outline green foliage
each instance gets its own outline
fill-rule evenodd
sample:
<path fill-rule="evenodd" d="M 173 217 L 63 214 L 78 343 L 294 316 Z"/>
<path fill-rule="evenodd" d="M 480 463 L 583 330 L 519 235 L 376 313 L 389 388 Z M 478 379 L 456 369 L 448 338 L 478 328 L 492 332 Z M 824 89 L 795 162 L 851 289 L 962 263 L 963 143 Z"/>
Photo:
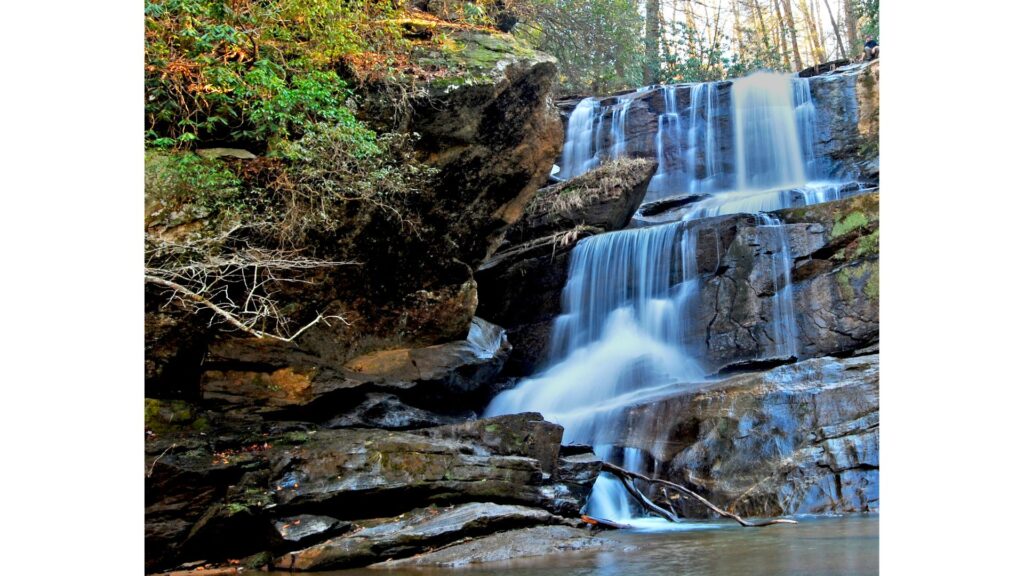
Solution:
<path fill-rule="evenodd" d="M 321 123 L 310 127 L 300 140 L 284 143 L 279 153 L 289 161 L 287 171 L 288 188 L 277 193 L 286 195 L 290 207 L 281 227 L 290 235 L 296 235 L 310 228 L 325 231 L 333 230 L 343 220 L 335 216 L 337 211 L 346 209 L 346 203 L 355 202 L 380 210 L 403 223 L 412 223 L 413 218 L 409 206 L 423 186 L 429 184 L 436 171 L 412 159 L 411 146 L 412 135 L 386 134 L 376 136 L 358 124 L 329 124 Z"/>
<path fill-rule="evenodd" d="M 516 33 L 534 43 L 539 49 L 556 57 L 559 61 L 560 83 L 563 92 L 587 93 L 603 93 L 641 84 L 644 59 L 643 30 L 643 19 L 632 0 L 531 0 L 508 4 L 520 20 Z"/>
<path fill-rule="evenodd" d="M 854 12 L 858 19 L 860 26 L 860 37 L 865 38 L 871 36 L 878 40 L 880 31 L 879 24 L 879 0 L 853 0 L 853 4 Z"/>
<path fill-rule="evenodd" d="M 393 50 L 401 45 L 401 36 L 393 20 L 396 10 L 392 2 L 381 0 L 334 1 L 330 0 L 146 0 L 146 94 L 147 140 L 152 147 L 189 147 L 205 141 L 259 142 L 300 136 L 314 122 L 350 121 L 351 113 L 344 103 L 351 93 L 336 71 L 343 60 L 372 50 Z"/>
<path fill-rule="evenodd" d="M 150 150 L 145 155 L 145 185 L 147 201 L 147 214 L 157 217 L 168 217 L 175 214 L 188 217 L 204 217 L 220 211 L 238 212 L 244 208 L 245 196 L 239 179 L 225 163 L 215 159 L 208 159 L 187 151 L 162 151 Z M 184 205 L 188 214 L 177 214 Z M 175 224 L 172 220 L 164 224 Z"/>

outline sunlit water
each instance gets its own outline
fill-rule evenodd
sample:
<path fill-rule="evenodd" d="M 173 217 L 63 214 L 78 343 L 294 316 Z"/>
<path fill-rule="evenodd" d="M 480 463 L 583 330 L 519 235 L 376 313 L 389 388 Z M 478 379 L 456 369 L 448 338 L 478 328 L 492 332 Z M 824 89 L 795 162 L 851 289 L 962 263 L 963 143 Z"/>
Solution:
<path fill-rule="evenodd" d="M 623 531 L 606 531 L 598 535 L 617 544 L 608 550 L 574 552 L 452 569 L 405 569 L 395 570 L 361 569 L 327 573 L 338 576 L 422 575 L 459 574 L 470 576 L 641 576 L 741 576 L 758 575 L 801 576 L 865 576 L 878 574 L 878 544 L 879 520 L 877 514 L 839 518 L 801 519 L 798 525 L 780 525 L 763 528 L 744 528 L 721 521 L 690 524 L 688 530 L 667 532 Z"/>

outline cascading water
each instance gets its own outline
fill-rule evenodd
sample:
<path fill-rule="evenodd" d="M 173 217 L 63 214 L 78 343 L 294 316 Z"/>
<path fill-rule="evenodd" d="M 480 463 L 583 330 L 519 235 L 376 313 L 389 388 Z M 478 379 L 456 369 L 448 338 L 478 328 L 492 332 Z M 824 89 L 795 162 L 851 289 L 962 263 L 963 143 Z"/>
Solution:
<path fill-rule="evenodd" d="M 784 358 L 797 356 L 797 333 L 790 282 L 790 256 L 784 224 L 764 212 L 792 206 L 794 196 L 808 204 L 831 199 L 829 185 L 808 184 L 808 174 L 817 174 L 811 143 L 817 118 L 806 81 L 763 72 L 731 83 L 731 118 L 719 118 L 720 90 L 717 84 L 692 85 L 686 119 L 678 111 L 676 87 L 662 87 L 666 111 L 660 115 L 656 143 L 660 169 L 648 189 L 651 196 L 698 192 L 710 195 L 678 215 L 680 221 L 584 238 L 573 250 L 562 303 L 563 314 L 554 322 L 548 368 L 496 397 L 486 411 L 487 415 L 537 411 L 565 428 L 564 442 L 591 444 L 602 459 L 621 462 L 627 469 L 642 471 L 642 447 L 625 445 L 628 431 L 622 430 L 624 411 L 639 403 L 707 382 L 700 358 L 683 343 L 693 297 L 700 292 L 695 239 L 688 222 L 709 215 L 745 212 L 757 214 L 756 222 L 769 262 L 774 291 L 769 332 L 774 349 L 765 351 L 765 357 Z M 601 116 L 593 99 L 582 100 L 570 119 L 563 170 L 576 175 L 602 156 L 592 126 Z M 602 476 L 596 483 L 586 508 L 590 515 L 621 522 L 635 522 L 628 495 L 616 480 Z M 620 97 L 612 118 L 610 158 L 625 155 L 627 146 L 625 127 L 632 99 Z"/>
<path fill-rule="evenodd" d="M 599 127 L 596 133 L 594 128 L 595 118 L 600 112 L 599 102 L 593 97 L 582 99 L 570 116 L 561 160 L 559 177 L 566 179 L 574 177 L 596 167 L 599 162 L 598 148 L 595 141 L 601 132 Z"/>
<path fill-rule="evenodd" d="M 626 155 L 628 151 L 628 142 L 626 136 L 626 123 L 628 119 L 629 108 L 634 100 L 626 98 L 627 99 L 620 99 L 621 105 L 613 111 L 612 124 L 612 137 L 611 158 L 618 158 Z"/>

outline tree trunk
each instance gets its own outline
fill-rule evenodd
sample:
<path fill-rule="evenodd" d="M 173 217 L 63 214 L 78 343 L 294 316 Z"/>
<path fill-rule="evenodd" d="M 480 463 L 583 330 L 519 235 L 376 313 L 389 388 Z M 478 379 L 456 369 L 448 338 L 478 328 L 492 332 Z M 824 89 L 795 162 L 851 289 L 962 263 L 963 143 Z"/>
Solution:
<path fill-rule="evenodd" d="M 778 47 L 782 54 L 784 64 L 787 70 L 793 70 L 786 44 L 784 33 L 782 30 L 784 27 L 784 22 L 779 0 L 774 0 L 774 7 L 778 24 L 778 28 L 780 31 L 780 38 L 776 45 Z"/>
<path fill-rule="evenodd" d="M 850 48 L 851 57 L 856 55 L 858 47 L 858 35 L 857 18 L 854 13 L 852 0 L 843 0 L 845 15 L 845 22 L 848 44 Z"/>
<path fill-rule="evenodd" d="M 762 10 L 757 0 L 753 0 L 753 4 L 755 8 L 755 12 L 759 23 L 761 39 L 766 51 L 770 51 L 769 41 L 767 35 L 767 31 L 764 22 Z"/>
<path fill-rule="evenodd" d="M 734 23 L 733 30 L 734 36 L 736 41 L 738 54 L 741 61 L 745 61 L 745 49 L 742 37 L 740 14 L 737 0 L 732 0 L 732 10 Z"/>
<path fill-rule="evenodd" d="M 785 10 L 786 22 L 789 33 L 792 46 L 792 50 L 797 70 L 803 69 L 803 65 L 799 50 L 799 46 L 797 40 L 796 29 L 792 14 L 791 0 L 783 0 L 783 5 Z"/>
<path fill-rule="evenodd" d="M 830 6 L 827 0 L 824 1 L 835 36 L 837 45 L 840 53 L 843 59 L 848 59 L 849 57 L 847 50 L 844 47 L 841 33 Z M 850 51 L 852 52 L 854 46 L 850 45 Z"/>
<path fill-rule="evenodd" d="M 810 41 L 814 63 L 821 63 L 825 60 L 813 13 L 805 0 L 800 0 L 798 5 L 804 15 L 804 19 Z"/>
<path fill-rule="evenodd" d="M 650 85 L 658 82 L 660 69 L 659 44 L 660 34 L 660 20 L 659 16 L 660 6 L 660 0 L 646 0 L 645 27 L 645 63 L 643 75 L 644 83 Z"/>

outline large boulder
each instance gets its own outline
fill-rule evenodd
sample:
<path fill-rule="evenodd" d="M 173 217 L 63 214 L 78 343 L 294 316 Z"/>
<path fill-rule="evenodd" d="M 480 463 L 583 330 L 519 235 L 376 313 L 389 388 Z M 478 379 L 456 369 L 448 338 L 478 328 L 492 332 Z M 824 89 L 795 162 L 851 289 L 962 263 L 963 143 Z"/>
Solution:
<path fill-rule="evenodd" d="M 409 512 L 428 506 L 466 506 L 444 523 L 443 539 L 455 539 L 460 530 L 483 535 L 495 530 L 561 522 L 577 518 L 599 473 L 599 461 L 589 449 L 561 452 L 562 427 L 542 420 L 541 414 L 529 413 L 498 417 L 414 431 L 394 431 L 361 428 L 327 429 L 300 422 L 254 422 L 209 427 L 201 438 L 194 435 L 174 436 L 168 430 L 147 441 L 146 480 L 146 569 L 166 568 L 191 559 L 224 560 L 267 551 L 280 557 L 299 548 L 309 548 L 342 532 L 344 560 L 331 560 L 335 565 L 365 563 L 414 552 L 395 541 L 349 539 L 346 535 L 367 534 L 367 529 L 397 515 L 390 528 L 377 528 L 379 538 L 403 538 L 413 533 L 421 547 L 439 542 L 422 534 L 424 523 L 410 520 Z M 394 547 L 395 553 L 363 555 L 366 546 L 375 549 Z M 424 522 L 433 514 L 421 511 L 412 514 Z M 473 523 L 480 516 L 491 518 L 485 523 Z M 407 530 L 394 523 L 415 524 Z"/>
<path fill-rule="evenodd" d="M 427 21 L 423 24 L 459 48 L 446 58 L 416 51 L 411 55 L 422 69 L 445 69 L 426 85 L 402 86 L 396 99 L 394 85 L 375 90 L 368 81 L 360 102 L 362 118 L 380 116 L 371 102 L 384 102 L 406 119 L 397 129 L 416 135 L 411 156 L 425 167 L 422 188 L 401 201 L 410 221 L 367 203 L 353 202 L 338 214 L 335 229 L 313 232 L 299 247 L 323 260 L 358 263 L 304 272 L 300 282 L 280 282 L 272 286 L 279 312 L 300 327 L 320 313 L 345 319 L 315 324 L 290 343 L 264 338 L 259 347 L 275 356 L 298 351 L 317 357 L 320 363 L 339 368 L 356 357 L 378 351 L 424 347 L 467 338 L 477 305 L 477 288 L 472 273 L 496 247 L 506 227 L 517 220 L 531 197 L 547 178 L 562 141 L 561 125 L 549 99 L 556 70 L 553 58 L 533 50 L 510 35 Z M 166 304 L 172 299 L 163 288 L 147 292 L 147 394 L 151 397 L 197 397 L 199 368 L 212 332 L 225 332 L 220 338 L 253 339 L 222 324 L 211 330 L 212 313 L 202 310 L 196 322 L 179 319 L 191 315 Z M 261 160 L 231 160 L 262 167 Z M 212 227 L 200 219 L 187 226 Z"/>
<path fill-rule="evenodd" d="M 333 569 L 404 557 L 444 545 L 471 536 L 524 527 L 559 523 L 567 521 L 545 511 L 521 506 L 486 503 L 468 503 L 446 509 L 428 508 L 414 510 L 395 518 L 369 521 L 350 534 L 346 534 L 311 547 L 281 556 L 273 562 L 278 569 L 304 571 Z"/>
<path fill-rule="evenodd" d="M 879 504 L 879 387 L 878 354 L 843 359 L 817 358 L 759 373 L 737 375 L 709 385 L 631 408 L 616 444 L 639 448 L 648 455 L 648 470 L 656 470 L 659 477 L 688 486 L 724 508 L 746 517 L 876 511 Z M 688 517 L 706 517 L 708 509 L 684 499 L 677 502 Z"/>
<path fill-rule="evenodd" d="M 511 530 L 469 540 L 407 558 L 383 562 L 370 567 L 388 569 L 409 566 L 426 567 L 461 568 L 483 563 L 507 561 L 540 556 L 554 555 L 601 548 L 606 549 L 614 545 L 611 540 L 596 537 L 589 531 L 568 526 L 550 525 Z"/>
<path fill-rule="evenodd" d="M 509 354 L 510 348 L 504 329 L 474 317 L 467 339 L 419 348 L 405 348 L 375 352 L 356 357 L 341 366 L 324 363 L 320 357 L 298 349 L 265 344 L 261 340 L 228 338 L 215 341 L 210 348 L 200 382 L 202 403 L 207 408 L 238 417 L 256 417 L 272 419 L 296 418 L 314 421 L 331 420 L 336 428 L 372 422 L 386 428 L 413 428 L 419 422 L 430 425 L 445 421 L 435 413 L 465 414 L 481 410 L 493 394 L 490 387 Z M 381 401 L 397 411 L 394 415 L 380 414 Z M 397 412 L 406 412 L 403 418 Z"/>
<path fill-rule="evenodd" d="M 595 169 L 565 182 L 542 188 L 528 205 L 522 219 L 508 229 L 505 235 L 505 241 L 509 246 L 519 245 L 527 241 L 559 233 L 563 234 L 578 227 L 592 227 L 607 231 L 623 229 L 641 204 L 646 193 L 647 186 L 657 169 L 657 163 L 643 158 L 624 158 L 607 162 Z"/>

